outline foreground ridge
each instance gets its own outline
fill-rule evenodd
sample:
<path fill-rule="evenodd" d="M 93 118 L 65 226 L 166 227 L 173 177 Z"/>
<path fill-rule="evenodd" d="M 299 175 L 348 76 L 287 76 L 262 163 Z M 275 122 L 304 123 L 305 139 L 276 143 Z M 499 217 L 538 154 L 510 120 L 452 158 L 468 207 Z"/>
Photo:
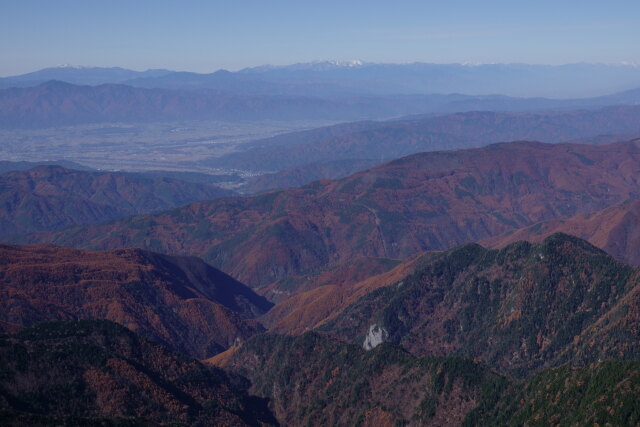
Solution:
<path fill-rule="evenodd" d="M 565 367 L 545 371 L 525 381 L 511 379 L 494 373 L 484 365 L 456 357 L 416 357 L 393 345 L 383 344 L 368 352 L 356 345 L 345 344 L 325 335 L 310 332 L 300 336 L 261 335 L 252 338 L 230 356 L 225 368 L 246 376 L 252 381 L 251 393 L 270 399 L 270 407 L 281 422 L 287 425 L 349 425 L 354 422 L 364 425 L 466 425 L 470 426 L 503 425 L 595 424 L 634 425 L 640 421 L 640 411 L 635 404 L 640 396 L 640 362 L 609 361 L 596 363 L 581 369 Z"/>
<path fill-rule="evenodd" d="M 233 384 L 222 370 L 206 367 L 195 360 L 178 355 L 139 337 L 122 326 L 106 321 L 78 321 L 41 324 L 12 335 L 0 335 L 0 358 L 2 369 L 0 384 L 0 421 L 9 425 L 93 425 L 97 424 L 116 425 L 164 424 L 179 425 L 228 425 L 233 426 L 277 424 L 262 400 L 250 396 Z"/>

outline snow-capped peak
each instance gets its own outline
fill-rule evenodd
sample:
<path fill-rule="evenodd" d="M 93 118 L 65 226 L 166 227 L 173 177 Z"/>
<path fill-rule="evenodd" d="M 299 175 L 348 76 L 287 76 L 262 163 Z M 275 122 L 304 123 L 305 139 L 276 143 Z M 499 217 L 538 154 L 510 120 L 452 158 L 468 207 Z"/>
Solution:
<path fill-rule="evenodd" d="M 337 60 L 318 60 L 320 61 L 315 61 L 303 63 L 297 63 L 289 65 L 276 66 L 272 65 L 266 65 L 249 68 L 240 71 L 245 72 L 262 72 L 276 70 L 290 70 L 294 71 L 307 70 L 314 70 L 318 71 L 342 68 L 354 68 L 363 66 L 368 64 L 360 60 L 349 60 L 345 61 Z"/>
<path fill-rule="evenodd" d="M 65 63 L 66 64 L 61 64 L 57 65 L 54 67 L 52 68 L 65 69 L 76 69 L 85 68 L 83 67 L 75 66 L 71 64 Z"/>
<path fill-rule="evenodd" d="M 366 63 L 360 60 L 350 60 L 346 61 L 334 60 L 326 60 L 322 61 L 314 61 L 309 63 L 305 63 L 295 64 L 286 68 L 309 69 L 322 69 L 345 68 L 353 68 L 362 66 Z"/>
<path fill-rule="evenodd" d="M 333 60 L 331 61 L 324 61 L 325 63 L 336 66 L 337 67 L 348 67 L 346 68 L 356 67 L 364 65 L 364 62 L 360 60 L 356 60 L 342 61 Z"/>

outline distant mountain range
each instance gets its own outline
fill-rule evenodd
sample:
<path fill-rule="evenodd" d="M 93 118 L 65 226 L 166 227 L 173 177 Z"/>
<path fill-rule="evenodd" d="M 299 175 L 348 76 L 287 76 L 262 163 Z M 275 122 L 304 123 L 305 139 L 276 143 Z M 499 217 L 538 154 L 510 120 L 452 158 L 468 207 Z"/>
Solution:
<path fill-rule="evenodd" d="M 500 111 L 564 110 L 574 108 L 598 108 L 603 106 L 637 104 L 640 100 L 640 92 L 635 90 L 604 97 L 572 100 L 558 100 L 538 98 L 511 98 L 503 96 L 435 95 L 360 95 L 323 97 L 304 95 L 250 95 L 227 91 L 205 89 L 196 91 L 149 88 L 140 88 L 119 84 L 105 84 L 97 86 L 81 86 L 58 81 L 49 81 L 33 87 L 12 88 L 0 90 L 0 128 L 34 128 L 108 122 L 151 122 L 183 120 L 221 120 L 234 121 L 257 120 L 298 120 L 302 119 L 347 120 L 377 119 L 419 114 L 485 110 Z"/>
<path fill-rule="evenodd" d="M 540 96 L 557 98 L 598 96 L 640 87 L 640 69 L 637 65 L 571 64 L 558 66 L 519 64 L 443 64 L 421 63 L 395 64 L 319 62 L 280 67 L 263 67 L 241 70 L 238 74 L 251 75 L 262 79 L 291 85 L 312 83 L 317 86 L 334 84 L 342 91 L 348 90 L 380 94 L 398 94 L 461 93 L 473 95 L 499 94 L 522 97 Z"/>
<path fill-rule="evenodd" d="M 211 74 L 203 74 L 157 70 L 138 72 L 114 68 L 54 68 L 0 80 L 0 115 L 0 128 L 34 128 L 92 123 L 119 122 L 155 122 L 171 120 L 324 120 L 346 121 L 390 118 L 418 114 L 440 114 L 470 111 L 490 111 L 513 112 L 594 108 L 616 105 L 637 105 L 640 101 L 640 68 L 629 66 L 581 65 L 554 67 L 507 65 L 476 66 L 420 64 L 398 65 L 364 65 L 351 66 L 263 68 L 230 72 L 222 70 Z M 534 88 L 553 86 L 553 79 L 560 79 L 562 87 L 583 85 L 574 95 L 558 89 L 549 94 L 536 93 Z M 531 93 L 515 93 L 509 87 L 528 88 Z M 608 88 L 596 89 L 599 80 L 608 82 Z"/>
<path fill-rule="evenodd" d="M 423 110 L 411 106 L 407 107 L 404 102 L 370 102 L 366 99 L 352 99 L 344 101 L 296 96 L 249 96 L 206 91 L 195 91 L 135 88 L 131 86 L 109 84 L 97 86 L 80 86 L 57 81 L 51 81 L 35 87 L 0 89 L 0 128 L 34 128 L 108 122 L 154 122 L 184 120 L 228 120 L 235 121 L 273 119 L 278 120 L 311 119 L 354 120 L 369 117 L 383 117 L 406 114 Z"/>
<path fill-rule="evenodd" d="M 140 72 L 117 67 L 79 67 L 68 65 L 59 65 L 61 66 L 47 68 L 29 73 L 8 77 L 0 78 L 0 87 L 22 87 L 35 86 L 51 80 L 57 80 L 80 85 L 97 85 L 109 83 L 120 83 L 137 78 L 145 77 L 150 78 L 173 73 L 173 71 L 167 70 L 151 70 Z"/>
<path fill-rule="evenodd" d="M 604 95 L 640 87 L 640 68 L 634 65 L 612 64 L 573 64 L 558 66 L 518 64 L 482 64 L 478 65 L 417 63 L 405 64 L 380 64 L 357 61 L 319 61 L 319 62 L 286 66 L 261 66 L 233 72 L 222 70 L 207 74 L 163 70 L 133 71 L 120 68 L 57 67 L 0 79 L 0 87 L 32 86 L 51 80 L 59 80 L 71 83 L 95 85 L 110 83 L 122 83 L 138 87 L 176 89 L 212 89 L 252 95 L 302 95 L 306 96 L 432 94 L 463 93 L 473 95 L 499 94 L 522 97 L 578 98 Z"/>

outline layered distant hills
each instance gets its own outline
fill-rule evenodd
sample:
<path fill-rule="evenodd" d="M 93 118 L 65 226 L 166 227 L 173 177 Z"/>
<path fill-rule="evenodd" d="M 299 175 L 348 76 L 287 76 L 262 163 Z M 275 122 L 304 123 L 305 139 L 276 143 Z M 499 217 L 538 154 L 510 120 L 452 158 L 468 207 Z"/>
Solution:
<path fill-rule="evenodd" d="M 156 128 L 158 121 L 221 120 L 220 125 L 176 137 L 167 149 L 181 154 L 195 146 L 202 157 L 172 157 L 174 170 L 133 173 L 97 171 L 72 162 L 0 162 L 0 249 L 0 425 L 360 425 L 364 426 L 640 425 L 640 365 L 640 106 L 638 67 L 582 64 L 557 67 L 518 65 L 365 64 L 357 61 L 312 63 L 200 74 L 184 72 L 60 67 L 0 80 L 0 127 L 11 143 L 46 142 L 57 126 L 115 122 L 140 123 L 141 131 L 155 129 L 159 138 L 183 127 Z M 244 141 L 242 121 L 292 120 L 350 121 L 301 132 L 284 134 L 249 142 L 219 142 L 213 133 L 229 133 Z M 102 144 L 103 134 L 91 132 L 91 143 Z M 222 180 L 238 194 L 214 185 Z M 68 135 L 85 135 L 82 125 Z"/>
<path fill-rule="evenodd" d="M 623 106 L 590 111 L 586 110 L 549 113 L 521 113 L 471 112 L 437 116 L 425 116 L 387 122 L 366 122 L 350 123 L 283 135 L 251 143 L 242 151 L 212 159 L 202 160 L 203 164 L 219 167 L 232 167 L 241 169 L 283 171 L 277 175 L 260 177 L 262 188 L 274 188 L 285 183 L 287 178 L 294 184 L 306 176 L 311 180 L 322 172 L 326 178 L 335 177 L 342 172 L 346 175 L 374 161 L 378 163 L 421 152 L 479 147 L 493 143 L 511 141 L 527 141 L 558 142 L 587 139 L 603 135 L 640 134 L 640 106 Z M 619 135 L 615 142 L 622 140 Z"/>
<path fill-rule="evenodd" d="M 0 255 L 0 357 L 5 368 L 0 379 L 0 420 L 16 423 L 156 423 L 252 425 L 349 424 L 353 419 L 364 425 L 511 425 L 561 422 L 636 425 L 640 420 L 637 401 L 640 396 L 640 272 L 580 238 L 554 231 L 573 230 L 622 258 L 633 259 L 640 159 L 638 140 L 605 145 L 527 142 L 502 143 L 474 149 L 413 154 L 341 179 L 317 181 L 303 187 L 247 197 L 226 197 L 104 223 L 30 235 L 27 239 L 104 250 L 96 252 L 48 246 L 2 246 Z M 276 306 L 237 280 L 197 258 L 126 248 L 135 246 L 169 253 L 198 255 L 277 301 Z M 53 165 L 4 175 L 47 172 L 103 175 L 95 172 L 72 172 Z M 468 242 L 484 239 L 501 249 L 490 249 Z M 508 242 L 522 236 L 542 242 Z M 47 186 L 65 188 L 56 181 Z"/>
<path fill-rule="evenodd" d="M 65 66 L 45 69 L 30 73 L 0 79 L 0 87 L 32 86 L 51 80 L 59 80 L 82 85 L 96 85 L 108 83 L 117 83 L 140 87 L 178 89 L 210 89 L 247 94 L 332 96 L 350 94 L 371 95 L 447 93 L 462 93 L 476 95 L 500 94 L 530 97 L 537 96 L 575 98 L 599 96 L 640 87 L 640 78 L 637 65 L 611 64 L 572 64 L 559 66 L 516 64 L 480 64 L 476 65 L 415 63 L 407 64 L 384 64 L 353 62 L 322 61 L 288 66 L 261 66 L 233 72 L 222 70 L 206 74 L 163 70 L 133 71 L 120 68 L 80 67 Z"/>
<path fill-rule="evenodd" d="M 428 111 L 421 107 L 422 101 L 382 99 L 372 101 L 361 97 L 344 100 L 280 95 L 246 95 L 205 90 L 201 91 L 138 88 L 126 85 L 110 84 L 95 86 L 80 86 L 58 81 L 50 81 L 34 87 L 0 89 L 0 128 L 24 129 L 98 123 L 123 122 L 127 123 L 187 120 L 216 120 L 237 121 L 260 120 L 298 120 L 302 119 L 349 120 L 390 117 Z"/>
<path fill-rule="evenodd" d="M 27 129 L 97 123 L 133 123 L 193 120 L 244 121 L 269 120 L 321 120 L 344 121 L 375 119 L 385 119 L 418 114 L 441 114 L 472 111 L 489 111 L 512 112 L 591 109 L 622 105 L 637 105 L 640 101 L 640 76 L 634 85 L 621 92 L 612 89 L 604 96 L 585 98 L 583 92 L 580 98 L 557 99 L 557 93 L 551 98 L 494 95 L 502 91 L 476 93 L 459 89 L 455 91 L 434 87 L 431 91 L 417 88 L 413 91 L 370 92 L 340 87 L 326 90 L 300 83 L 298 90 L 282 89 L 282 85 L 295 85 L 296 79 L 265 81 L 251 73 L 218 72 L 207 76 L 186 73 L 168 74 L 156 79 L 127 81 L 115 78 L 93 86 L 70 83 L 88 80 L 70 77 L 66 80 L 46 80 L 34 85 L 19 85 L 15 87 L 5 80 L 7 87 L 0 89 L 0 129 Z M 199 84 L 188 80 L 179 84 L 164 84 L 165 79 L 182 79 L 186 76 L 200 80 L 216 80 L 215 84 Z M 525 79 L 527 88 L 532 83 Z"/>
<path fill-rule="evenodd" d="M 35 86 L 51 80 L 58 80 L 80 85 L 98 85 L 108 83 L 121 83 L 130 79 L 156 77 L 173 73 L 171 70 L 151 70 L 140 72 L 119 67 L 77 67 L 66 64 L 60 66 L 47 68 L 19 75 L 1 78 L 0 83 L 3 87 L 22 87 Z"/>
<path fill-rule="evenodd" d="M 0 236 L 5 236 L 45 230 L 55 230 L 74 225 L 93 224 L 116 218 L 138 213 L 159 211 L 186 204 L 198 200 L 229 196 L 232 192 L 213 185 L 190 183 L 163 177 L 138 174 L 72 170 L 55 165 L 43 165 L 27 170 L 16 171 L 0 174 L 0 202 L 4 208 L 0 212 Z M 7 168 L 15 169 L 20 166 L 7 165 Z"/>
<path fill-rule="evenodd" d="M 598 146 L 571 144 L 517 143 L 498 144 L 474 150 L 423 153 L 399 159 L 340 180 L 315 182 L 299 189 L 274 192 L 247 198 L 228 198 L 196 203 L 164 213 L 133 217 L 107 224 L 73 229 L 62 233 L 34 236 L 29 240 L 98 249 L 111 249 L 121 247 L 141 247 L 164 252 L 197 255 L 253 287 L 263 287 L 295 275 L 306 274 L 346 262 L 358 256 L 405 258 L 423 250 L 446 249 L 459 244 L 499 235 L 543 221 L 595 211 L 638 197 L 640 190 L 635 175 L 640 168 L 640 149 L 635 141 Z"/>

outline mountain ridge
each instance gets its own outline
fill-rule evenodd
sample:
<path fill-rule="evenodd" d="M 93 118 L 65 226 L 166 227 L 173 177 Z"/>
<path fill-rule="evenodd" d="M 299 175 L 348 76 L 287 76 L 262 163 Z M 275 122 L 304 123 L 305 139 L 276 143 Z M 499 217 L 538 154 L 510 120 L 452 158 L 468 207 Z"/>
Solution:
<path fill-rule="evenodd" d="M 10 235 L 15 235 L 38 231 L 62 229 L 66 227 L 84 224 L 94 224 L 137 213 L 159 211 L 189 203 L 198 200 L 229 196 L 234 192 L 213 185 L 193 183 L 162 177 L 148 176 L 144 174 L 74 170 L 56 165 L 41 165 L 31 169 L 0 174 L 0 200 L 5 208 L 0 213 L 0 237 L 5 238 Z"/>
<path fill-rule="evenodd" d="M 499 144 L 477 149 L 415 154 L 335 181 L 317 181 L 302 188 L 272 192 L 245 198 L 230 198 L 196 203 L 155 215 L 136 216 L 102 225 L 71 229 L 62 233 L 31 235 L 28 240 L 97 249 L 135 246 L 163 252 L 197 255 L 247 284 L 258 289 L 295 275 L 308 274 L 361 256 L 402 259 L 425 250 L 441 250 L 469 241 L 476 241 L 551 219 L 599 210 L 627 199 L 640 197 L 640 184 L 633 178 L 640 167 L 640 148 L 635 141 L 599 146 L 520 142 Z"/>
<path fill-rule="evenodd" d="M 243 151 L 201 161 L 203 164 L 220 167 L 224 165 L 253 170 L 280 170 L 305 166 L 311 163 L 340 161 L 359 159 L 373 159 L 381 163 L 420 152 L 474 148 L 509 141 L 524 141 L 557 142 L 592 138 L 603 135 L 628 134 L 639 133 L 640 106 L 627 106 L 590 110 L 579 110 L 532 113 L 504 113 L 488 111 L 475 111 L 413 117 L 384 122 L 360 122 L 343 124 L 278 136 L 251 143 Z"/>
<path fill-rule="evenodd" d="M 488 250 L 476 244 L 467 244 L 417 261 L 414 271 L 391 286 L 382 287 L 366 295 L 342 311 L 338 316 L 321 326 L 320 330 L 362 345 L 366 350 L 387 341 L 401 345 L 412 353 L 420 355 L 455 355 L 482 361 L 501 373 L 525 377 L 541 370 L 569 363 L 581 366 L 611 358 L 634 360 L 640 356 L 640 346 L 634 332 L 639 327 L 640 317 L 635 314 L 640 308 L 638 271 L 615 260 L 603 251 L 583 240 L 557 232 L 536 245 L 525 242 L 516 242 L 500 250 Z"/>
<path fill-rule="evenodd" d="M 120 249 L 108 252 L 90 252 L 46 246 L 33 246 L 29 247 L 0 245 L 1 307 L 0 320 L 15 325 L 29 326 L 39 322 L 87 319 L 108 319 L 121 324 L 174 350 L 200 358 L 209 357 L 264 329 L 254 318 L 271 308 L 272 303 L 257 295 L 243 284 L 196 258 L 164 255 L 136 249 Z"/>
<path fill-rule="evenodd" d="M 639 90 L 630 90 L 601 97 L 578 99 L 522 98 L 499 95 L 426 94 L 408 94 L 324 93 L 321 89 L 317 94 L 305 87 L 297 92 L 271 88 L 273 82 L 246 82 L 247 75 L 218 72 L 211 75 L 176 74 L 207 80 L 214 79 L 218 83 L 199 88 L 197 82 L 174 86 L 161 84 L 131 85 L 126 82 L 104 83 L 95 86 L 74 84 L 51 79 L 34 86 L 0 88 L 0 127 L 7 129 L 30 129 L 98 123 L 120 122 L 125 123 L 147 123 L 182 120 L 219 120 L 237 122 L 252 120 L 299 120 L 303 119 L 345 121 L 398 118 L 411 115 L 440 114 L 474 111 L 491 111 L 514 112 L 592 109 L 623 105 L 638 105 L 640 98 Z M 263 89 L 247 90 L 252 86 L 268 86 Z M 167 75 L 155 79 L 167 79 Z"/>
<path fill-rule="evenodd" d="M 499 248 L 518 240 L 525 240 L 536 243 L 554 233 L 562 232 L 574 235 L 590 242 L 623 262 L 635 266 L 640 265 L 640 253 L 638 253 L 638 226 L 640 222 L 640 202 L 636 200 L 628 200 L 618 205 L 612 206 L 596 212 L 581 214 L 565 219 L 558 219 L 535 224 L 529 227 L 515 231 L 506 235 L 498 236 L 483 240 L 482 244 L 490 247 Z"/>
<path fill-rule="evenodd" d="M 61 78 L 80 83 L 117 83 L 124 82 L 150 86 L 158 85 L 158 78 L 165 79 L 165 87 L 176 84 L 185 75 L 205 88 L 210 76 L 225 75 L 244 80 L 249 88 L 256 88 L 255 82 L 268 84 L 274 90 L 300 94 L 316 90 L 318 94 L 355 93 L 363 94 L 436 93 L 455 93 L 486 94 L 501 93 L 514 96 L 537 96 L 566 97 L 597 96 L 640 87 L 636 64 L 600 64 L 580 63 L 559 65 L 511 64 L 506 63 L 486 64 L 442 64 L 418 62 L 401 64 L 352 61 L 317 61 L 283 66 L 259 66 L 232 72 L 223 69 L 208 73 L 161 70 L 133 71 L 116 67 L 110 68 L 91 67 L 85 68 L 50 68 L 30 73 L 0 79 L 0 85 L 39 83 L 44 79 Z"/>

